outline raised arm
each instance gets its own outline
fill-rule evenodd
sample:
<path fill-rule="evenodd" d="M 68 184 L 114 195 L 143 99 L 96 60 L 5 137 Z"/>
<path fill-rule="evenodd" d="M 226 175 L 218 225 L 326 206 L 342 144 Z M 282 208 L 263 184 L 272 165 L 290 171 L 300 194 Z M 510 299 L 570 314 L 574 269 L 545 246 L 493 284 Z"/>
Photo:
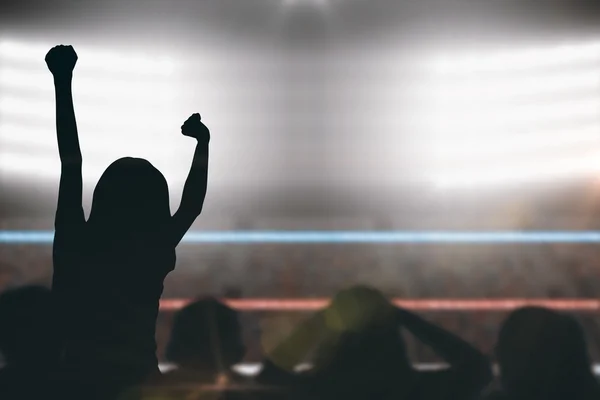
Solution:
<path fill-rule="evenodd" d="M 208 172 L 208 162 L 210 133 L 208 129 L 202 122 L 199 114 L 193 114 L 186 121 L 182 127 L 182 134 L 196 139 L 197 143 L 190 171 L 186 180 L 179 208 L 173 217 L 173 235 L 175 246 L 179 243 L 195 220 L 200 214 L 202 210 L 207 190 Z"/>
<path fill-rule="evenodd" d="M 82 204 L 82 157 L 79 144 L 77 128 L 75 117 L 71 84 L 74 67 L 77 61 L 77 55 L 72 46 L 61 46 L 52 47 L 45 59 L 49 69 L 53 75 L 54 79 L 56 103 L 56 126 L 59 152 L 61 163 L 61 174 L 57 210 L 55 220 L 55 229 L 74 228 L 85 222 Z"/>

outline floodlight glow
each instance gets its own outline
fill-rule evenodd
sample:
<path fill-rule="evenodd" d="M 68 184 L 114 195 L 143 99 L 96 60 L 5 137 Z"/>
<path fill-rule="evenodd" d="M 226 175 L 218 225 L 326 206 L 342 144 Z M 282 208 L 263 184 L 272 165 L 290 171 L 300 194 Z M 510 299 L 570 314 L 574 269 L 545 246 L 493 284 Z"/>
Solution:
<path fill-rule="evenodd" d="M 172 74 L 175 68 L 174 63 L 171 59 L 162 56 L 156 57 L 152 57 L 141 55 L 120 55 L 108 52 L 97 51 L 83 47 L 81 51 L 77 50 L 81 58 L 90 68 L 99 69 L 116 72 L 130 72 L 144 74 L 158 74 L 167 76 Z"/>
<path fill-rule="evenodd" d="M 6 96 L 2 96 L 0 99 L 0 113 L 5 114 L 10 114 L 30 116 L 41 118 L 51 118 L 55 117 L 55 108 L 49 103 L 45 104 L 38 101 L 27 101 Z M 6 115 L 2 115 L 3 120 Z"/>
<path fill-rule="evenodd" d="M 474 132 L 470 135 L 465 135 L 465 132 L 450 132 L 442 137 L 437 137 L 428 149 L 434 159 L 442 161 L 461 160 L 469 156 L 483 157 L 494 155 L 502 155 L 509 156 L 513 153 L 520 153 L 531 152 L 532 156 L 544 150 L 564 148 L 568 146 L 600 146 L 600 124 L 595 124 L 583 128 L 577 127 L 556 131 L 549 130 L 527 133 L 512 133 L 508 134 L 500 132 L 488 135 L 483 132 Z"/>
<path fill-rule="evenodd" d="M 86 160 L 91 156 L 92 160 L 101 156 L 110 157 L 117 157 L 123 153 L 132 154 L 143 154 L 149 157 L 158 158 L 171 158 L 173 154 L 179 154 L 187 152 L 186 143 L 177 140 L 173 140 L 167 136 L 154 137 L 152 141 L 148 141 L 146 135 L 142 132 L 125 132 L 120 135 L 113 132 L 104 132 L 96 130 L 83 132 L 79 138 L 82 151 Z M 0 144 L 3 150 L 9 152 L 17 145 L 21 149 L 28 148 L 47 151 L 47 154 L 56 154 L 57 148 L 55 126 L 51 124 L 44 128 L 31 128 L 16 124 L 0 123 Z M 175 132 L 172 137 L 175 139 Z"/>
<path fill-rule="evenodd" d="M 46 180 L 50 179 L 58 181 L 59 176 L 60 178 L 61 167 L 58 153 L 54 157 L 48 156 L 40 156 L 40 157 L 19 153 L 11 153 L 2 151 L 0 158 L 0 170 L 5 178 L 12 176 L 22 176 L 37 177 Z M 103 173 L 107 165 L 102 167 L 96 164 L 83 162 L 83 170 L 84 180 L 97 180 Z"/>
<path fill-rule="evenodd" d="M 0 57 L 10 59 L 10 58 L 22 60 L 30 60 L 43 61 L 45 56 L 52 46 L 40 44 L 24 43 L 8 40 L 0 40 Z"/>
<path fill-rule="evenodd" d="M 119 100 L 125 98 L 132 101 L 131 105 L 154 103 L 170 103 L 176 98 L 171 85 L 161 84 L 154 81 L 143 82 L 120 79 L 97 77 L 91 78 L 84 76 L 77 76 L 73 83 L 74 96 L 81 94 L 93 97 L 102 97 L 112 100 Z M 28 89 L 48 93 L 54 93 L 54 85 L 51 74 L 47 71 L 43 73 L 31 71 L 27 72 L 12 68 L 0 67 L 0 86 L 18 91 L 18 89 Z"/>
<path fill-rule="evenodd" d="M 587 99 L 568 100 L 552 103 L 537 103 L 518 106 L 486 107 L 475 102 L 467 104 L 462 104 L 458 101 L 452 104 L 432 110 L 425 115 L 429 118 L 423 123 L 429 124 L 433 128 L 443 132 L 472 130 L 485 131 L 495 127 L 515 124 L 544 123 L 560 120 L 596 120 L 600 118 L 600 97 L 595 96 Z"/>
<path fill-rule="evenodd" d="M 431 97 L 433 101 L 444 100 L 448 103 L 466 101 L 479 101 L 489 99 L 493 100 L 524 96 L 546 96 L 554 94 L 561 96 L 569 92 L 580 92 L 584 91 L 596 93 L 600 90 L 600 73 L 596 70 L 579 72 L 575 71 L 557 74 L 537 74 L 533 76 L 524 77 L 504 76 L 489 78 L 455 79 L 447 78 L 422 89 L 423 94 Z"/>
<path fill-rule="evenodd" d="M 118 54 L 96 49 L 86 46 L 74 45 L 81 61 L 78 64 L 78 68 L 115 72 L 127 72 L 139 74 L 169 75 L 173 73 L 176 67 L 174 61 L 168 57 L 160 56 L 146 56 L 142 55 Z M 38 43 L 24 43 L 16 41 L 4 40 L 0 42 L 0 58 L 28 61 L 34 61 L 37 63 L 42 63 L 47 53 L 54 45 Z"/>
<path fill-rule="evenodd" d="M 582 44 L 570 44 L 547 47 L 541 47 L 526 49 L 509 49 L 500 51 L 451 55 L 438 57 L 431 64 L 432 72 L 439 74 L 467 74 L 479 72 L 493 72 L 546 67 L 554 67 L 573 64 L 592 63 L 600 62 L 600 42 L 590 42 Z"/>
<path fill-rule="evenodd" d="M 600 152 L 575 158 L 551 160 L 536 160 L 535 158 L 526 164 L 516 165 L 513 161 L 505 159 L 499 161 L 497 166 L 490 167 L 483 165 L 474 165 L 470 168 L 458 171 L 454 170 L 442 171 L 437 174 L 433 173 L 432 182 L 436 187 L 441 188 L 506 184 L 519 184 L 523 183 L 566 178 L 594 176 L 600 174 Z"/>
<path fill-rule="evenodd" d="M 46 155 L 26 152 L 12 152 L 4 150 L 0 154 L 0 174 L 5 181 L 16 180 L 29 182 L 33 185 L 46 183 L 58 185 L 61 169 L 58 151 Z M 174 163 L 167 160 L 161 160 L 155 155 L 148 156 L 139 152 L 129 153 L 121 149 L 121 153 L 114 156 L 104 154 L 100 157 L 91 157 L 84 155 L 84 160 L 82 166 L 82 176 L 85 191 L 93 190 L 95 184 L 110 164 L 121 157 L 142 157 L 153 163 L 164 175 L 170 187 L 172 186 L 171 193 L 179 193 L 188 174 L 191 160 L 178 160 Z M 174 155 L 170 154 L 172 160 Z"/>
<path fill-rule="evenodd" d="M 75 109 L 78 125 L 84 125 L 89 124 L 95 127 L 129 128 L 148 132 L 166 129 L 165 121 L 172 121 L 173 129 L 179 129 L 181 116 L 170 115 L 165 111 L 148 118 L 148 110 L 141 104 L 119 103 L 94 106 L 87 104 L 75 105 Z M 0 114 L 3 120 L 11 116 L 22 116 L 31 118 L 35 121 L 55 121 L 55 105 L 53 101 L 44 102 L 37 100 L 27 100 L 22 98 L 3 96 L 0 100 Z"/>

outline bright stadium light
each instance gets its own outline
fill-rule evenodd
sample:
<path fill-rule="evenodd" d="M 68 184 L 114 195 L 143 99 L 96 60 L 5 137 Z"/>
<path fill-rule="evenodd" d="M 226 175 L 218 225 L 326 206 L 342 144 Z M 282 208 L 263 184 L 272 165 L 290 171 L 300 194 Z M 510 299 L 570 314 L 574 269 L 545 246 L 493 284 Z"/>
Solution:
<path fill-rule="evenodd" d="M 175 128 L 179 129 L 182 116 L 169 113 L 165 110 L 159 114 L 148 117 L 148 111 L 143 105 L 124 103 L 113 104 L 107 103 L 103 105 L 93 106 L 89 104 L 75 105 L 75 110 L 78 124 L 89 124 L 95 127 L 129 128 L 139 130 L 150 130 L 165 129 L 166 126 L 171 125 Z M 53 101 L 44 101 L 7 96 L 1 96 L 0 101 L 0 117 L 5 120 L 12 116 L 19 116 L 33 118 L 33 122 L 42 122 L 47 123 L 55 120 L 55 105 Z"/>
<path fill-rule="evenodd" d="M 20 153 L 16 153 L 2 152 L 0 159 L 0 169 L 4 177 L 19 176 L 37 177 L 46 180 L 50 179 L 54 180 L 60 177 L 61 168 L 58 153 L 54 156 L 36 156 Z M 84 181 L 89 181 L 90 179 L 97 180 L 101 176 L 107 165 L 102 167 L 97 164 L 91 163 L 84 163 L 83 168 Z"/>
<path fill-rule="evenodd" d="M 429 80 L 422 90 L 423 109 L 415 115 L 425 138 L 422 147 L 426 161 L 432 163 L 427 174 L 432 184 L 438 188 L 500 185 L 584 177 L 600 173 L 600 158 L 598 154 L 589 155 L 587 148 L 600 145 L 600 74 L 594 64 L 600 67 L 600 41 L 584 43 L 498 51 L 451 55 L 431 64 Z M 568 158 L 583 151 L 584 157 Z"/>
<path fill-rule="evenodd" d="M 0 99 L 0 111 L 3 121 L 10 114 L 15 115 L 35 117 L 45 119 L 55 118 L 55 107 L 50 103 L 45 103 L 38 101 L 29 101 L 12 97 L 2 96 Z"/>
<path fill-rule="evenodd" d="M 5 39 L 0 41 L 0 57 L 6 59 L 31 60 L 40 61 L 40 54 L 43 58 L 52 46 L 40 44 L 22 43 Z"/>
<path fill-rule="evenodd" d="M 78 69 L 113 72 L 117 73 L 122 72 L 126 72 L 138 74 L 170 76 L 176 68 L 175 62 L 168 57 L 162 56 L 150 56 L 130 54 L 126 55 L 103 51 L 87 46 L 74 45 L 80 58 L 86 62 L 79 62 Z M 46 54 L 54 45 L 50 44 L 34 43 L 24 43 L 16 41 L 6 40 L 0 41 L 0 59 L 8 60 L 31 61 L 38 63 L 42 63 Z"/>
<path fill-rule="evenodd" d="M 560 130 L 540 130 L 533 132 L 503 134 L 499 132 L 487 136 L 484 132 L 474 132 L 467 136 L 458 132 L 454 135 L 443 136 L 436 138 L 429 148 L 432 158 L 437 161 L 464 160 L 468 156 L 485 157 L 495 155 L 509 156 L 515 153 L 522 154 L 528 152 L 534 154 L 551 149 L 564 149 L 568 146 L 600 146 L 600 122 L 588 126 L 567 128 Z"/>
<path fill-rule="evenodd" d="M 81 57 L 86 60 L 86 67 L 115 72 L 130 72 L 144 74 L 151 74 L 168 76 L 172 74 L 175 67 L 173 61 L 166 57 L 151 57 L 143 55 L 119 55 L 107 52 L 98 51 L 84 47 L 80 50 L 77 50 Z"/>
<path fill-rule="evenodd" d="M 454 54 L 435 58 L 430 65 L 433 72 L 437 74 L 467 74 L 483 72 L 496 72 L 513 71 L 549 67 L 555 67 L 586 63 L 595 63 L 600 62 L 600 42 L 595 41 L 581 44 L 568 44 L 553 46 L 524 49 L 509 49 L 493 52 L 474 52 L 466 54 Z"/>
<path fill-rule="evenodd" d="M 600 89 L 600 74 L 597 69 L 581 71 L 570 71 L 557 73 L 539 74 L 524 77 L 514 76 L 496 76 L 492 78 L 476 77 L 471 77 L 464 79 L 455 79 L 444 77 L 440 81 L 420 89 L 421 95 L 428 96 L 433 101 L 446 102 L 450 103 L 464 101 L 509 100 L 523 96 L 562 96 L 566 92 L 579 92 L 598 93 Z"/>
<path fill-rule="evenodd" d="M 534 158 L 529 162 L 522 164 L 516 163 L 509 159 L 505 159 L 492 167 L 485 165 L 474 165 L 463 170 L 455 170 L 441 171 L 431 177 L 432 183 L 438 188 L 466 187 L 491 185 L 520 184 L 524 183 L 569 178 L 577 178 L 600 175 L 600 151 L 575 158 L 537 160 Z"/>
<path fill-rule="evenodd" d="M 487 107 L 483 104 L 479 104 L 475 101 L 466 103 L 449 103 L 443 107 L 436 107 L 426 111 L 422 122 L 432 133 L 450 135 L 468 132 L 474 132 L 479 134 L 497 129 L 514 129 L 515 126 L 531 124 L 533 127 L 537 124 L 545 124 L 560 122 L 596 121 L 600 120 L 600 97 L 594 96 L 587 98 L 581 98 L 550 103 L 542 102 L 520 105 L 507 105 L 495 107 Z"/>
<path fill-rule="evenodd" d="M 188 151 L 189 145 L 182 143 L 176 135 L 175 129 L 171 139 L 166 135 L 155 136 L 152 141 L 145 140 L 143 132 L 134 133 L 128 132 L 120 132 L 80 131 L 80 145 L 86 160 L 90 157 L 94 158 L 116 157 L 123 154 L 143 154 L 154 157 L 171 158 L 173 154 L 182 154 Z M 57 150 L 56 134 L 54 125 L 50 124 L 44 128 L 27 127 L 20 125 L 0 122 L 0 154 L 14 151 L 16 147 L 23 151 L 28 148 L 43 151 L 47 154 L 55 154 Z"/>
<path fill-rule="evenodd" d="M 121 79 L 96 77 L 92 78 L 77 75 L 73 83 L 74 96 L 82 94 L 88 97 L 97 97 L 112 100 L 131 99 L 131 105 L 141 104 L 168 103 L 173 101 L 176 97 L 172 86 L 154 81 L 143 82 Z M 47 71 L 42 72 L 26 71 L 19 69 L 0 66 L 0 85 L 4 88 L 9 88 L 15 93 L 20 89 L 26 89 L 38 91 L 44 93 L 54 93 L 54 86 L 51 74 Z"/>
<path fill-rule="evenodd" d="M 53 154 L 43 155 L 35 155 L 22 152 L 18 153 L 4 151 L 0 153 L 0 174 L 6 179 L 27 177 L 33 181 L 38 180 L 42 182 L 54 182 L 58 183 L 58 178 L 60 177 L 61 169 L 58 151 Z M 164 163 L 157 162 L 157 157 L 150 156 L 145 158 L 156 166 L 164 175 L 167 179 L 169 185 L 173 185 L 174 194 L 179 190 L 188 173 L 191 160 L 186 160 L 175 165 L 171 163 L 165 167 Z M 114 161 L 119 158 L 127 156 L 136 156 L 131 154 L 123 153 L 116 157 L 105 155 L 101 158 L 91 160 L 84 155 L 84 159 L 82 171 L 84 184 L 96 183 L 107 167 Z"/>

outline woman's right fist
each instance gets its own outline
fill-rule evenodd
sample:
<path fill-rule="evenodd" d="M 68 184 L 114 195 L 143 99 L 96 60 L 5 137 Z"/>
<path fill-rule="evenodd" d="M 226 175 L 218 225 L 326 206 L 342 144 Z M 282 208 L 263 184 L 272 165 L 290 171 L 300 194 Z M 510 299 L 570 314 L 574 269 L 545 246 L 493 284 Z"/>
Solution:
<path fill-rule="evenodd" d="M 50 71 L 56 77 L 62 77 L 71 75 L 77 61 L 78 57 L 72 46 L 59 45 L 52 48 L 46 55 L 45 60 Z"/>
<path fill-rule="evenodd" d="M 201 122 L 200 114 L 196 113 L 190 116 L 184 123 L 181 128 L 182 134 L 189 137 L 196 138 L 199 142 L 204 143 L 208 143 L 210 140 L 210 132 L 208 128 Z"/>

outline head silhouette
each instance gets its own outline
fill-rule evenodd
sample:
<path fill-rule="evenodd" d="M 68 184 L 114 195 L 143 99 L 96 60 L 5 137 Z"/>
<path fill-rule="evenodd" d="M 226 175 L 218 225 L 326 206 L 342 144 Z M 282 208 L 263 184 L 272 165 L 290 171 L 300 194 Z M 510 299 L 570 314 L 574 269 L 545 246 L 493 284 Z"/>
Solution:
<path fill-rule="evenodd" d="M 514 311 L 507 319 L 501 328 L 496 350 L 496 355 L 500 368 L 503 387 L 512 398 L 546 399 L 583 398 L 585 392 L 590 389 L 590 383 L 594 380 L 591 370 L 591 365 L 582 328 L 572 317 L 546 309 L 531 306 Z"/>
<path fill-rule="evenodd" d="M 146 231 L 150 227 L 158 227 L 170 218 L 170 214 L 168 186 L 163 174 L 149 162 L 143 159 L 126 157 L 115 161 L 104 172 L 94 190 L 92 206 L 89 221 L 94 228 L 111 230 L 115 233 L 138 232 Z"/>
<path fill-rule="evenodd" d="M 234 365 L 242 361 L 245 351 L 237 312 L 214 298 L 203 298 L 185 307 L 175 315 L 170 339 L 166 352 L 166 357 L 169 361 L 177 364 L 181 367 L 220 370 L 228 370 Z"/>
<path fill-rule="evenodd" d="M 0 349 L 8 367 L 22 367 L 30 369 L 36 366 L 46 366 L 57 361 L 59 352 L 58 339 L 55 329 L 57 322 L 53 317 L 54 313 L 51 293 L 47 288 L 36 286 L 28 286 L 6 291 L 0 295 Z"/>
<path fill-rule="evenodd" d="M 392 384 L 398 385 L 398 379 L 405 373 L 409 373 L 410 369 L 405 343 L 400 335 L 398 322 L 395 316 L 395 309 L 382 293 L 369 287 L 357 286 L 337 294 L 330 305 L 324 312 L 324 319 L 329 333 L 323 342 L 317 349 L 314 362 L 314 369 L 326 377 L 327 387 L 323 389 L 332 395 L 344 397 L 352 397 L 359 394 L 369 397 L 370 390 Z"/>

